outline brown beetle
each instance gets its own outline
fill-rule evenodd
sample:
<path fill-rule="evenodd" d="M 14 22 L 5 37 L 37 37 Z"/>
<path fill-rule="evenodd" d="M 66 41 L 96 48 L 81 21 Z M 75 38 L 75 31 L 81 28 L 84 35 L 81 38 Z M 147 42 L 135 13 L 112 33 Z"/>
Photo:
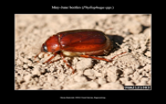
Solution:
<path fill-rule="evenodd" d="M 47 63 L 50 62 L 57 54 L 61 54 L 60 55 L 65 63 L 66 63 L 66 65 L 72 69 L 72 73 L 76 72 L 75 71 L 66 61 L 64 58 L 64 56 L 78 56 L 87 58 L 91 58 L 99 60 L 103 60 L 108 62 L 112 62 L 112 61 L 117 55 L 110 59 L 110 60 L 108 59 L 96 57 L 93 55 L 107 55 L 113 48 L 113 42 L 102 32 L 97 30 L 87 29 L 83 29 L 79 30 L 75 30 L 67 31 L 60 32 L 54 35 L 47 39 L 45 43 L 42 45 L 41 50 L 43 52 L 52 52 L 53 54 L 53 56 L 45 62 L 43 63 Z M 122 52 L 124 53 L 118 54 L 120 55 L 127 52 Z M 34 56 L 37 57 L 38 55 Z"/>

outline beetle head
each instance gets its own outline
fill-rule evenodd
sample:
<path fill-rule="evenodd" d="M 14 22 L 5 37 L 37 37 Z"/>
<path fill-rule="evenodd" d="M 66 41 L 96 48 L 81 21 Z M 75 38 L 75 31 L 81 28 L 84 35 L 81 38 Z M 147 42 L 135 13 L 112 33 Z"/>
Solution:
<path fill-rule="evenodd" d="M 42 46 L 41 49 L 42 52 L 55 52 L 60 51 L 60 45 L 59 41 L 58 37 L 59 39 L 58 35 L 54 35 L 52 36 L 47 40 L 46 41 Z"/>

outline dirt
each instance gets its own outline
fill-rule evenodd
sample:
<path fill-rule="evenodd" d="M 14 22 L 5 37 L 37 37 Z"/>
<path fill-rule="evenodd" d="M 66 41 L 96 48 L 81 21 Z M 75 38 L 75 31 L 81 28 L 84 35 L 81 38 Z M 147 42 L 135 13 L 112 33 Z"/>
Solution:
<path fill-rule="evenodd" d="M 129 85 L 137 86 L 138 85 L 151 86 L 151 14 L 31 14 L 16 14 L 15 17 L 15 72 L 14 70 L 15 78 L 15 90 L 124 90 L 124 86 Z M 58 54 L 53 60 L 59 59 L 58 61 L 48 64 L 41 64 L 45 61 L 53 55 L 50 55 L 41 53 L 37 58 L 33 57 L 39 53 L 40 53 L 41 45 L 45 42 L 47 38 L 59 32 L 69 30 L 74 30 L 77 29 L 94 29 L 102 31 L 114 42 L 114 49 L 106 56 L 97 56 L 102 57 L 109 59 L 123 52 L 128 52 L 118 56 L 111 62 L 107 62 L 93 59 L 89 58 L 77 57 L 64 57 L 67 61 L 73 68 L 77 70 L 76 74 L 71 74 L 72 70 L 67 66 L 65 64 Z"/>

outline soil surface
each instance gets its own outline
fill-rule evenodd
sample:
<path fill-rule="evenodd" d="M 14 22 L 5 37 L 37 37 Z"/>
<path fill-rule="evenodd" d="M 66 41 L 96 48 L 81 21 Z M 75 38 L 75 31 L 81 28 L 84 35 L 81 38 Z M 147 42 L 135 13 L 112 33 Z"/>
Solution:
<path fill-rule="evenodd" d="M 151 14 L 85 14 L 32 14 L 16 14 L 15 17 L 15 72 L 14 70 L 15 78 L 15 90 L 123 90 L 125 85 L 151 85 Z M 75 57 L 64 57 L 67 61 L 73 68 L 77 70 L 75 74 L 72 74 L 72 70 L 65 64 L 58 54 L 53 60 L 59 59 L 58 61 L 48 64 L 41 64 L 52 56 L 50 53 L 46 54 L 40 52 L 42 44 L 52 35 L 62 31 L 70 30 L 74 30 L 77 29 L 94 29 L 102 31 L 114 42 L 114 49 L 106 56 L 97 56 L 109 59 L 123 52 L 127 53 L 118 56 L 111 62 L 107 62 L 100 60 L 96 60 L 91 58 Z M 36 58 L 33 57 L 39 53 L 41 54 Z"/>

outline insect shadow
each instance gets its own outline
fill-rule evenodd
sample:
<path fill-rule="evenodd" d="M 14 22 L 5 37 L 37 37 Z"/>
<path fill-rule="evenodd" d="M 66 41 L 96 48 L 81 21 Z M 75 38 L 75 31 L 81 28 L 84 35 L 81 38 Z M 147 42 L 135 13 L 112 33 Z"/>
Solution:
<path fill-rule="evenodd" d="M 106 34 L 106 37 L 107 35 L 109 39 L 113 41 L 113 45 L 114 47 L 113 51 L 117 51 L 120 47 L 116 44 L 117 42 L 120 46 L 123 42 L 124 38 L 123 37 L 118 35 L 114 35 Z"/>
<path fill-rule="evenodd" d="M 120 47 L 120 46 L 119 46 L 115 43 L 118 43 L 120 45 L 123 43 L 124 38 L 122 36 L 116 35 L 105 34 L 107 37 L 108 35 L 108 37 L 112 42 L 113 40 L 113 47 L 114 45 L 113 50 L 112 50 L 108 53 L 111 53 L 116 51 L 121 48 Z M 97 60 L 93 60 L 93 66 L 99 62 Z M 102 55 L 100 56 L 104 56 L 106 55 Z"/>

